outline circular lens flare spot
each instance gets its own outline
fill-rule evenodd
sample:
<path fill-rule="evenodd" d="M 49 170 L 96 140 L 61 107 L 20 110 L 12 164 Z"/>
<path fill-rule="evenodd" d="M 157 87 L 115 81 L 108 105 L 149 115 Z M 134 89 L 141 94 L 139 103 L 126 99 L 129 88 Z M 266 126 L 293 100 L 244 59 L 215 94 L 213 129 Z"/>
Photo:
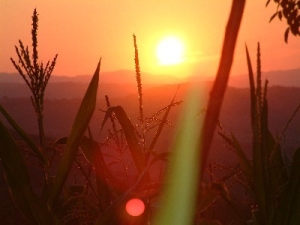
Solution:
<path fill-rule="evenodd" d="M 132 198 L 134 199 L 130 199 L 126 204 L 126 211 L 129 215 L 134 216 L 139 216 L 143 213 L 145 209 L 145 205 L 143 201 L 137 198 Z"/>

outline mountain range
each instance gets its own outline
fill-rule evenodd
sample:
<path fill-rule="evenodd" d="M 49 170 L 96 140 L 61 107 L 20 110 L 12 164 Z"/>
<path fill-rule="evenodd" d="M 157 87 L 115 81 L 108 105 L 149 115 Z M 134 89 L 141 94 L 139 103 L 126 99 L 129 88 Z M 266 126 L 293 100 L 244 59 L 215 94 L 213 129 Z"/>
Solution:
<path fill-rule="evenodd" d="M 59 137 L 67 134 L 70 128 L 76 112 L 90 80 L 91 76 L 78 76 L 74 77 L 58 76 L 53 76 L 50 81 L 45 94 L 45 122 L 47 129 L 47 134 L 53 137 Z M 274 133 L 280 133 L 295 110 L 300 103 L 300 69 L 282 71 L 264 72 L 262 77 L 269 79 L 269 88 L 267 94 L 269 105 L 269 125 Z M 111 105 L 121 105 L 128 114 L 130 118 L 134 119 L 138 118 L 138 100 L 137 89 L 135 81 L 135 73 L 131 71 L 115 71 L 117 72 L 103 73 L 100 76 L 97 107 L 93 120 L 93 126 L 94 130 L 99 129 L 99 125 L 103 118 L 103 113 L 100 109 L 106 109 L 105 94 L 109 97 Z M 249 89 L 247 83 L 247 75 L 243 76 L 234 76 L 230 79 L 229 84 L 224 100 L 220 117 L 220 121 L 227 130 L 236 133 L 244 145 L 250 145 L 251 141 L 250 120 L 250 108 Z M 37 129 L 36 128 L 35 114 L 32 108 L 29 96 L 30 92 L 21 77 L 16 74 L 10 74 L 0 73 L 0 104 L 4 106 L 15 119 L 30 133 L 35 134 Z M 204 90 L 207 99 L 212 81 L 208 80 L 203 80 L 194 78 L 188 82 L 181 83 L 179 89 L 177 80 L 173 83 L 155 83 L 149 74 L 143 81 L 143 92 L 144 110 L 149 117 L 169 104 L 176 93 L 176 100 L 186 100 L 186 94 L 189 89 L 191 82 L 196 84 L 200 89 Z M 300 116 L 297 114 L 287 132 L 292 149 L 298 145 L 300 135 L 299 130 Z M 177 121 L 182 107 L 174 108 L 170 121 Z"/>
<path fill-rule="evenodd" d="M 300 87 L 300 68 L 295 69 L 285 70 L 279 70 L 262 72 L 262 77 L 268 79 L 270 86 L 287 86 Z M 213 82 L 213 77 L 203 76 L 196 74 L 192 76 L 187 80 L 172 76 L 152 74 L 142 72 L 142 80 L 143 84 L 147 85 L 178 84 L 188 82 Z M 105 72 L 101 72 L 100 79 L 100 83 L 107 84 L 135 84 L 135 72 L 128 70 L 117 70 L 119 71 Z M 64 83 L 68 82 L 77 83 L 90 83 L 91 75 L 64 76 L 53 75 L 49 81 L 51 83 Z M 247 73 L 242 75 L 231 75 L 229 81 L 229 86 L 234 87 L 248 87 L 248 77 Z M 0 83 L 24 83 L 21 77 L 16 73 L 0 73 Z"/>

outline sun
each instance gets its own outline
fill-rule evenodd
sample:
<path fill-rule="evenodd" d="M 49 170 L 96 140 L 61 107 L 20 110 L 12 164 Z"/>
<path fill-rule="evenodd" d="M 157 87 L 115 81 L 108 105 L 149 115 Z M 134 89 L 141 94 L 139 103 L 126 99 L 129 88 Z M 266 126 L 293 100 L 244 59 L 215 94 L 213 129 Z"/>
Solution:
<path fill-rule="evenodd" d="M 184 47 L 183 42 L 178 38 L 177 37 L 169 36 L 170 37 L 166 37 L 160 41 L 157 47 L 156 51 L 156 55 L 160 65 L 173 65 L 182 63 L 185 60 L 183 59 Z"/>

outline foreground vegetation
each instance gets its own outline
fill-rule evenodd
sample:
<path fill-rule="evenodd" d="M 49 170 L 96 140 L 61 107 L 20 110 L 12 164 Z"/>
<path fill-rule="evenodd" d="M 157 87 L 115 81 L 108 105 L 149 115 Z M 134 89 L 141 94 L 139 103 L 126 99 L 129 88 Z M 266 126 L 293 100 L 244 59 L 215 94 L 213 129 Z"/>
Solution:
<path fill-rule="evenodd" d="M 134 126 L 122 106 L 113 106 L 107 96 L 105 114 L 99 132 L 104 132 L 106 124 L 111 123 L 106 140 L 101 142 L 96 140 L 88 127 L 95 108 L 101 63 L 100 59 L 77 113 L 71 131 L 67 137 L 60 138 L 50 147 L 46 145 L 43 121 L 43 113 L 44 93 L 54 68 L 57 56 L 45 65 L 38 62 L 37 38 L 38 20 L 37 10 L 33 12 L 32 37 L 33 53 L 31 58 L 29 50 L 21 41 L 16 49 L 18 61 L 11 59 L 14 65 L 32 92 L 31 100 L 36 113 L 39 131 L 39 145 L 30 138 L 0 104 L 0 111 L 13 128 L 27 144 L 26 151 L 38 165 L 42 175 L 42 186 L 33 188 L 23 148 L 13 139 L 6 126 L 0 120 L 0 156 L 5 177 L 13 200 L 26 221 L 30 224 L 200 224 L 219 224 L 219 222 L 202 216 L 202 212 L 220 196 L 237 215 L 237 224 L 296 224 L 299 219 L 298 213 L 300 197 L 297 192 L 299 184 L 299 150 L 296 151 L 290 169 L 288 169 L 279 141 L 272 136 L 268 128 L 267 85 L 261 88 L 260 52 L 258 48 L 257 85 L 255 89 L 252 67 L 248 51 L 246 52 L 249 72 L 251 103 L 251 121 L 253 133 L 253 161 L 247 159 L 234 135 L 228 136 L 225 132 L 220 133 L 230 147 L 234 149 L 238 157 L 238 172 L 231 174 L 230 177 L 239 175 L 245 186 L 252 194 L 255 207 L 251 221 L 242 216 L 225 183 L 226 179 L 207 182 L 204 175 L 212 139 L 216 128 L 233 58 L 234 50 L 245 1 L 234 0 L 225 35 L 223 50 L 217 77 L 212 89 L 205 116 L 198 116 L 204 104 L 199 90 L 193 90 L 186 101 L 186 107 L 179 123 L 171 152 L 157 152 L 155 148 L 164 128 L 168 123 L 169 112 L 183 102 L 175 100 L 176 94 L 167 106 L 151 116 L 145 114 L 143 104 L 142 76 L 140 72 L 137 41 L 133 35 L 138 102 L 139 122 Z M 125 203 L 133 197 L 142 199 L 146 205 L 146 210 L 141 216 L 131 217 L 125 211 Z M 168 162 L 165 183 L 158 179 L 153 179 L 152 166 L 159 162 Z M 119 179 L 112 174 L 111 166 L 118 163 L 124 172 Z M 81 173 L 80 179 L 75 177 L 75 182 L 69 182 L 74 164 Z M 118 152 L 121 158 L 108 155 L 105 149 Z"/>

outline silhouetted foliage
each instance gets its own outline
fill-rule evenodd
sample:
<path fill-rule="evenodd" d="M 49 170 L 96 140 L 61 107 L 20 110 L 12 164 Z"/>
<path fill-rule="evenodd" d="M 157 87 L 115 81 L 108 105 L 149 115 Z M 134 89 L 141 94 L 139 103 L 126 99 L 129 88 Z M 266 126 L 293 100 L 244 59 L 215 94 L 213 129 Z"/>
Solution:
<path fill-rule="evenodd" d="M 288 42 L 288 38 L 290 31 L 291 31 L 294 36 L 300 35 L 300 13 L 299 15 L 300 9 L 300 0 L 274 0 L 274 2 L 279 5 L 278 6 L 276 12 L 271 16 L 270 21 L 271 21 L 276 17 L 278 17 L 281 21 L 283 16 L 286 19 L 288 26 L 284 34 L 284 38 L 286 43 Z M 269 4 L 271 0 L 268 0 L 266 4 L 267 5 Z"/>
<path fill-rule="evenodd" d="M 44 93 L 49 80 L 56 63 L 57 53 L 51 62 L 51 64 L 49 60 L 44 66 L 43 62 L 38 63 L 38 48 L 37 50 L 38 42 L 37 38 L 38 22 L 38 14 L 36 9 L 34 9 L 32 20 L 32 32 L 31 30 L 32 38 L 32 46 L 33 50 L 32 57 L 28 49 L 28 46 L 24 47 L 23 42 L 19 39 L 19 47 L 15 46 L 15 48 L 18 58 L 18 63 L 12 58 L 10 58 L 14 66 L 26 83 L 30 90 L 32 94 L 31 98 L 32 104 L 34 108 L 37 115 L 39 127 L 40 137 L 40 143 L 43 149 L 45 148 L 44 137 L 43 117 L 44 99 Z"/>

